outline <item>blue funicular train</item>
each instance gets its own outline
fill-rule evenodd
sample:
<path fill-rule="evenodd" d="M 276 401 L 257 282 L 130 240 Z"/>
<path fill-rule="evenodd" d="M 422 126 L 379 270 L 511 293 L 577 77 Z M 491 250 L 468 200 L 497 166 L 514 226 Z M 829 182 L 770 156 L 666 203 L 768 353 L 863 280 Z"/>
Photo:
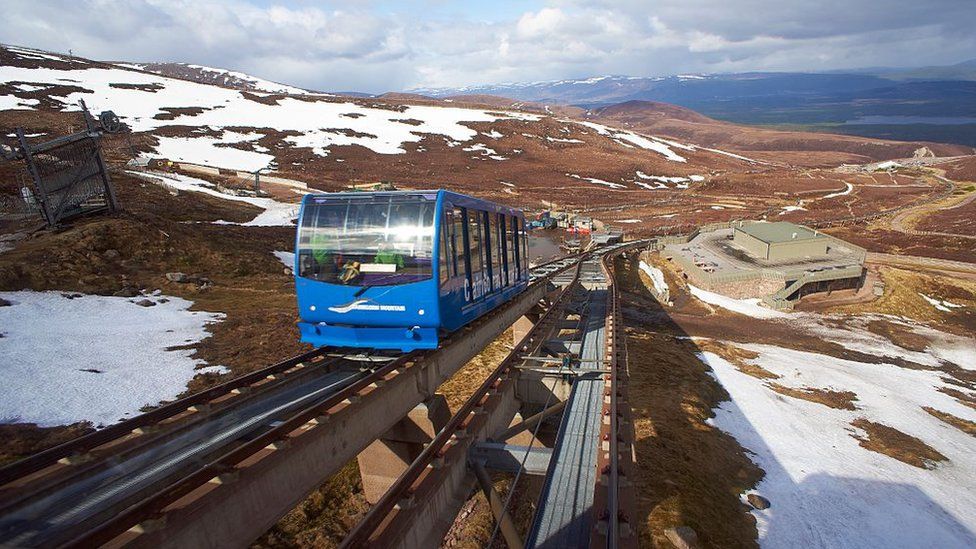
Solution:
<path fill-rule="evenodd" d="M 402 351 L 437 348 L 440 333 L 454 331 L 506 301 L 526 287 L 529 276 L 525 220 L 522 211 L 446 190 L 309 194 L 302 201 L 297 232 L 295 273 L 301 340 L 314 345 Z"/>

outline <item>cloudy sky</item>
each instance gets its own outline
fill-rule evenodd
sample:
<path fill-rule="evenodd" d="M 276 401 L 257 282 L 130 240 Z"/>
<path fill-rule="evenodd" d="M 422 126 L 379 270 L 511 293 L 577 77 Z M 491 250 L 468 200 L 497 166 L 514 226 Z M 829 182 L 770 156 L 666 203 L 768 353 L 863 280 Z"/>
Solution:
<path fill-rule="evenodd" d="M 377 92 L 415 88 L 587 77 L 608 74 L 651 76 L 693 72 L 721 72 L 755 70 L 828 70 L 863 67 L 941 65 L 976 58 L 976 0 L 554 0 L 550 1 L 348 0 L 344 1 L 192 0 L 76 0 L 72 1 L 4 0 L 0 28 L 0 42 L 30 46 L 104 60 L 189 62 L 239 70 L 281 82 L 321 90 Z"/>

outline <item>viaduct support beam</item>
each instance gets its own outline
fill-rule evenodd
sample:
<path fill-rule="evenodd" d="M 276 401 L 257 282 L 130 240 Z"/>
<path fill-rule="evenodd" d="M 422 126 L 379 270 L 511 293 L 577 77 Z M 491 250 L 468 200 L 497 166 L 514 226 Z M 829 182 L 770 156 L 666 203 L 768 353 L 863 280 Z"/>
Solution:
<path fill-rule="evenodd" d="M 357 456 L 365 497 L 370 504 L 375 504 L 392 485 L 396 479 L 422 451 L 424 446 L 432 440 L 438 431 L 446 425 L 451 415 L 445 397 L 441 394 L 435 394 L 432 398 L 416 406 L 381 438 L 373 442 Z"/>
<path fill-rule="evenodd" d="M 487 398 L 481 408 L 472 415 L 464 431 L 445 451 L 434 467 L 429 468 L 425 474 L 414 486 L 412 495 L 401 503 L 397 512 L 388 526 L 369 540 L 370 546 L 409 549 L 423 547 L 438 547 L 454 522 L 458 512 L 476 485 L 476 479 L 468 465 L 469 450 L 477 443 L 486 441 L 490 435 L 502 432 L 510 425 L 519 408 L 519 404 L 515 397 L 514 380 L 507 378 L 502 380 L 497 387 Z"/>
<path fill-rule="evenodd" d="M 494 488 L 493 484 L 489 475 L 484 466 L 478 462 L 473 462 L 471 466 L 485 495 L 489 502 L 490 507 L 509 549 L 523 549 L 524 545 L 501 497 Z"/>
<path fill-rule="evenodd" d="M 232 474 L 204 485 L 162 510 L 150 525 L 138 525 L 116 539 L 114 545 L 162 548 L 205 547 L 243 547 L 249 545 L 304 499 L 308 494 L 392 428 L 418 405 L 432 396 L 436 388 L 533 307 L 549 290 L 549 284 L 539 283 L 531 286 L 516 299 L 470 328 L 466 328 L 445 342 L 444 346 L 391 373 L 317 419 L 290 433 L 282 444 L 272 445 L 236 466 Z M 500 432 L 509 426 L 516 410 L 514 393 L 509 382 L 507 392 L 512 411 L 492 433 Z M 436 530 L 442 535 L 454 520 L 452 514 Z M 461 458 L 460 480 L 470 476 Z M 433 536 L 430 543 L 411 547 L 436 546 L 442 540 Z M 458 495 L 462 503 L 467 494 L 460 485 Z M 466 490 L 473 488 L 475 479 L 471 478 Z M 448 506 L 455 514 L 460 504 Z"/>
<path fill-rule="evenodd" d="M 506 441 L 518 434 L 526 430 L 534 428 L 537 424 L 556 413 L 560 413 L 566 406 L 568 400 L 563 400 L 533 415 L 519 423 L 510 427 L 504 432 L 500 434 L 496 440 L 501 441 Z"/>
<path fill-rule="evenodd" d="M 517 345 L 532 329 L 539 320 L 544 312 L 540 306 L 538 304 L 512 324 L 513 334 L 513 345 Z"/>

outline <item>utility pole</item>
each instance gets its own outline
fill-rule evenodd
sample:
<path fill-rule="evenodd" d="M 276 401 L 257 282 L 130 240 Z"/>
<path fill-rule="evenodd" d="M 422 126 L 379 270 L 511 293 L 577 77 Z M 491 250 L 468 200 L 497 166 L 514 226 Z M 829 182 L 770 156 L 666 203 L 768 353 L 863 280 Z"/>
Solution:
<path fill-rule="evenodd" d="M 266 166 L 256 170 L 252 172 L 254 176 L 254 189 L 255 195 L 259 194 L 260 190 L 260 172 L 266 170 L 270 170 L 270 166 Z"/>

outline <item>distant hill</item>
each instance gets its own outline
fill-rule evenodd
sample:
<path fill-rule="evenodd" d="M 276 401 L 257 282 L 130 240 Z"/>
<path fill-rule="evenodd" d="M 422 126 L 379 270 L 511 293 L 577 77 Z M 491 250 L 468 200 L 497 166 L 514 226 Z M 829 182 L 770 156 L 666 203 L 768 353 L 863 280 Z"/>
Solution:
<path fill-rule="evenodd" d="M 976 58 L 949 66 L 934 66 L 906 69 L 885 68 L 866 71 L 892 80 L 957 80 L 976 81 Z"/>
<path fill-rule="evenodd" d="M 584 79 L 474 86 L 446 89 L 420 89 L 412 92 L 435 97 L 450 97 L 458 95 L 490 95 L 507 97 L 517 101 L 576 106 L 591 109 L 632 101 L 650 101 L 680 105 L 716 119 L 743 124 L 772 126 L 787 129 L 811 130 L 904 140 L 927 140 L 976 146 L 976 62 L 969 61 L 952 66 L 911 69 L 872 69 L 861 72 L 690 74 L 660 77 L 602 76 Z"/>

